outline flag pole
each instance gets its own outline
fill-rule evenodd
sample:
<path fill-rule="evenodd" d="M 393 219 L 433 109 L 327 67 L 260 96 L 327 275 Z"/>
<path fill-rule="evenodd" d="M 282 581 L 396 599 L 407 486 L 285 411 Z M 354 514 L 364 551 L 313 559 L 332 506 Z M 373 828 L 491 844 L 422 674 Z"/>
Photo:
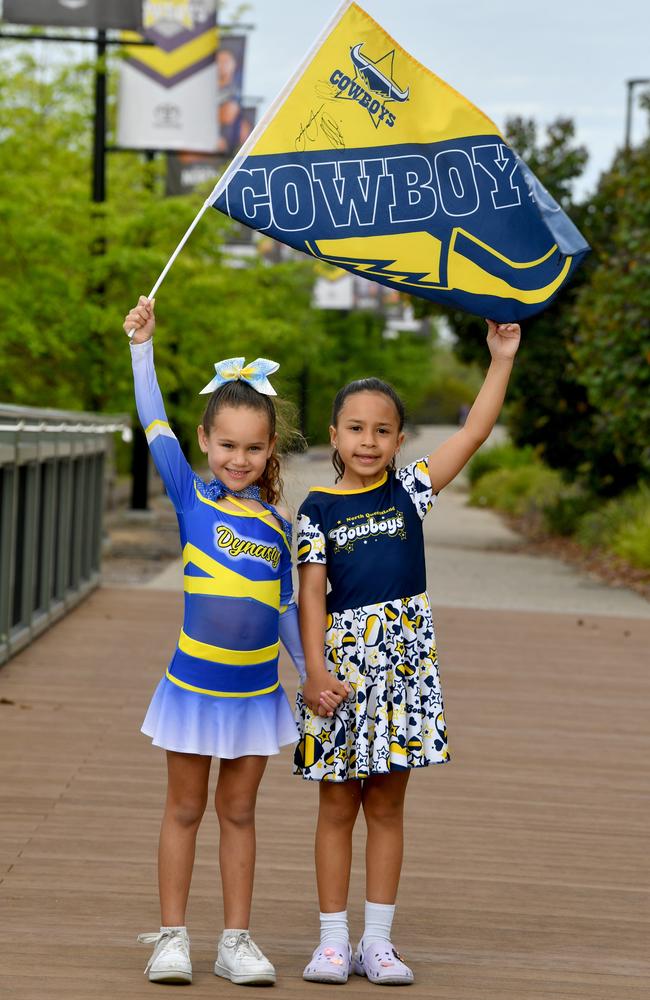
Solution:
<path fill-rule="evenodd" d="M 279 110 L 287 95 L 324 40 L 355 0 L 342 0 L 332 17 L 323 28 L 306 54 L 244 143 L 218 181 L 179 243 L 157 280 L 148 297 L 153 298 L 180 252 L 194 229 L 208 207 L 211 207 L 224 190 L 233 174 L 237 171 L 245 159 L 249 150 L 255 143 L 261 133 Z M 135 329 L 127 333 L 130 340 L 135 333 Z"/>

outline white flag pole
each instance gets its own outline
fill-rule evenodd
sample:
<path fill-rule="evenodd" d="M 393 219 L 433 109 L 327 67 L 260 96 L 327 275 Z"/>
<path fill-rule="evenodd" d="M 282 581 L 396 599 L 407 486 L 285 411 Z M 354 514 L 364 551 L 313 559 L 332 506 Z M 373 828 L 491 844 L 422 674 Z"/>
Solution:
<path fill-rule="evenodd" d="M 149 299 L 153 298 L 180 252 L 194 229 L 203 215 L 207 208 L 211 206 L 209 198 L 204 203 L 185 233 L 155 283 L 148 297 Z M 135 328 L 127 332 L 127 336 L 131 340 L 136 331 Z"/>
<path fill-rule="evenodd" d="M 271 104 L 231 162 L 227 169 L 217 182 L 208 200 L 212 205 L 223 192 L 233 174 L 237 171 L 248 154 L 250 148 L 255 145 L 259 137 L 276 114 L 324 41 L 332 31 L 347 9 L 353 4 L 354 0 L 342 0 L 339 6 L 327 23 L 323 28 L 306 54 Z"/>
<path fill-rule="evenodd" d="M 179 243 L 154 285 L 148 297 L 153 298 L 186 242 L 208 207 L 211 207 L 224 190 L 233 174 L 238 170 L 248 154 L 249 149 L 256 143 L 259 136 L 273 118 L 325 39 L 355 0 L 343 0 L 332 17 L 322 30 L 285 85 L 280 91 L 218 181 Z M 130 340 L 136 331 L 130 330 L 127 334 Z"/>

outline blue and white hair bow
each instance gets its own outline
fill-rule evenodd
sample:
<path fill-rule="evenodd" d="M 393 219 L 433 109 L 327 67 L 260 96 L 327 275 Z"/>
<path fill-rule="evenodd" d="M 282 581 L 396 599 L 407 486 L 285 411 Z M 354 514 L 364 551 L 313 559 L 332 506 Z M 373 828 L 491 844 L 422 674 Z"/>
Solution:
<path fill-rule="evenodd" d="M 239 380 L 245 381 L 260 393 L 267 395 L 276 395 L 276 392 L 269 381 L 267 376 L 273 373 L 279 369 L 279 364 L 268 359 L 258 358 L 247 366 L 243 357 L 228 359 L 215 363 L 215 377 L 201 390 L 200 394 L 211 393 L 224 383 Z"/>

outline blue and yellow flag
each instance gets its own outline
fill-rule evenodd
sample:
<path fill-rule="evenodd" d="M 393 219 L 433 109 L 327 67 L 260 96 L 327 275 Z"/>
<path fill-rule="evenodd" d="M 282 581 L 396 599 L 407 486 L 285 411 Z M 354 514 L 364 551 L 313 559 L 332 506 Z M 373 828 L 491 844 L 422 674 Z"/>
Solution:
<path fill-rule="evenodd" d="M 400 47 L 357 3 L 345 1 L 219 182 L 209 203 L 233 218 L 313 256 L 394 288 L 502 322 L 520 320 L 544 309 L 565 283 L 589 248 L 579 231 L 483 113 Z"/>

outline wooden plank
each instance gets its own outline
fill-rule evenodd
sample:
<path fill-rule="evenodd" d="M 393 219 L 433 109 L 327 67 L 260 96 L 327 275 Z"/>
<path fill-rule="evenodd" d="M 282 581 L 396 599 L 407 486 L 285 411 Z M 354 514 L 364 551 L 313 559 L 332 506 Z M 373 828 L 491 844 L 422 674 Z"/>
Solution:
<path fill-rule="evenodd" d="M 436 613 L 453 764 L 414 773 L 407 802 L 407 846 L 394 936 L 418 975 L 409 997 L 462 1000 L 640 999 L 647 993 L 650 898 L 646 882 L 650 743 L 646 721 L 650 621 L 440 609 Z M 11 943 L 0 953 L 0 981 L 6 995 L 18 1000 L 152 997 L 143 972 L 148 949 L 135 946 L 136 933 L 157 927 L 156 848 L 165 784 L 164 755 L 138 732 L 143 713 L 176 637 L 183 608 L 177 595 L 147 590 L 100 590 L 5 667 L 0 678 L 0 724 L 0 905 Z M 312 854 L 318 788 L 292 775 L 289 749 L 270 761 L 258 808 L 259 853 L 253 932 L 279 969 L 275 995 L 302 998 L 311 991 L 300 975 L 315 942 L 318 925 Z M 213 977 L 212 965 L 221 919 L 217 865 L 218 825 L 210 808 L 200 830 L 188 919 L 193 940 L 194 996 L 241 997 L 241 990 Z M 353 934 L 360 934 L 364 893 L 362 822 L 357 825 L 349 911 Z M 374 987 L 356 977 L 344 989 L 352 1000 L 371 995 Z M 286 691 L 295 691 L 295 672 L 282 662 Z"/>

